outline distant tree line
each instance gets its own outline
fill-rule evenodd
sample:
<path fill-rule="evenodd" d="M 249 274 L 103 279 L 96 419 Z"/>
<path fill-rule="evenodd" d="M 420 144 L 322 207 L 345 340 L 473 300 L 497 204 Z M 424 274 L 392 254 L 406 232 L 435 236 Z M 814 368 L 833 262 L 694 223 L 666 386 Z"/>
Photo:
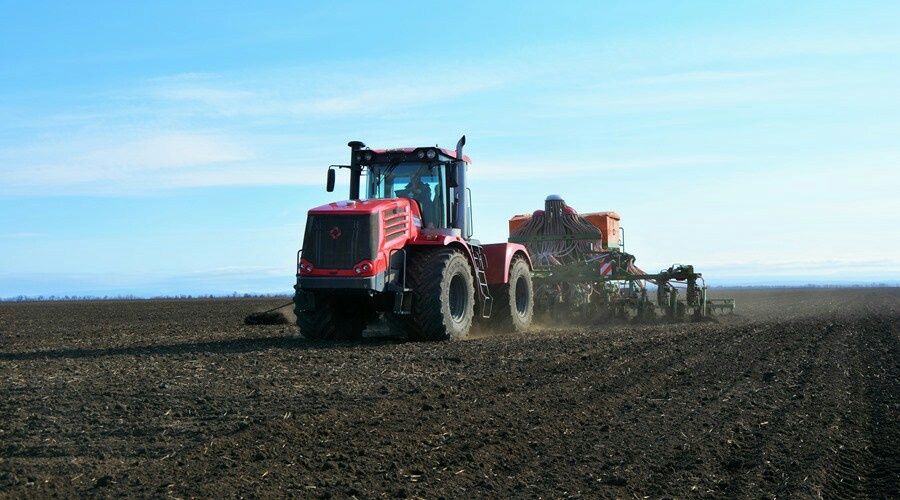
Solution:
<path fill-rule="evenodd" d="M 233 292 L 232 294 L 205 294 L 193 295 L 189 294 L 145 296 L 138 296 L 130 294 L 109 296 L 79 295 L 36 295 L 32 296 L 22 295 L 0 298 L 0 302 L 28 302 L 51 301 L 106 301 L 129 300 L 177 300 L 200 299 L 223 299 L 252 298 L 264 299 L 271 298 L 285 298 L 290 296 L 287 294 L 276 294 L 278 293 L 266 294 L 244 293 Z"/>
<path fill-rule="evenodd" d="M 762 284 L 756 285 L 721 285 L 709 286 L 709 288 L 746 289 L 796 289 L 800 288 L 807 289 L 826 289 L 849 288 L 894 288 L 900 286 L 900 283 L 850 283 L 846 284 L 831 284 L 779 285 L 766 285 Z"/>

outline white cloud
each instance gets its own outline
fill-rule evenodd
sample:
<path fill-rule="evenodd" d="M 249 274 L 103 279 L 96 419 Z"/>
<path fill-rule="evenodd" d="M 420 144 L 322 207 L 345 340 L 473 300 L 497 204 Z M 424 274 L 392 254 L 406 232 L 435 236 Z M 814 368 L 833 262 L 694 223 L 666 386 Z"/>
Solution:
<path fill-rule="evenodd" d="M 45 234 L 36 232 L 12 232 L 10 233 L 0 233 L 0 239 L 6 239 L 10 240 L 19 239 L 28 239 L 37 238 L 45 236 Z"/>
<path fill-rule="evenodd" d="M 557 178 L 562 174 L 585 176 L 598 175 L 614 170 L 633 170 L 656 169 L 718 165 L 733 163 L 737 160 L 731 157 L 711 155 L 694 155 L 677 157 L 647 157 L 616 161 L 598 159 L 588 162 L 558 159 L 551 161 L 541 161 L 527 160 L 519 162 L 510 162 L 506 161 L 494 162 L 489 160 L 480 162 L 469 170 L 472 178 L 478 180 L 507 180 L 513 178 L 519 180 L 551 178 Z"/>
<path fill-rule="evenodd" d="M 96 168 L 104 168 L 122 170 L 139 170 L 162 169 L 240 161 L 253 159 L 253 153 L 230 138 L 209 134 L 186 133 L 170 133 L 140 138 L 121 144 L 117 144 L 89 152 L 77 159 L 80 163 L 92 165 Z"/>
<path fill-rule="evenodd" d="M 739 72 L 689 72 L 661 75 L 657 77 L 643 77 L 632 81 L 620 80 L 600 83 L 547 98 L 547 114 L 605 115 L 622 113 L 631 114 L 641 113 L 645 114 L 675 111 L 681 112 L 716 109 L 729 110 L 750 105 L 770 105 L 777 103 L 817 102 L 830 99 L 836 100 L 845 95 L 845 89 L 852 86 L 856 77 L 851 75 L 843 76 L 838 79 L 833 76 L 826 77 L 813 71 L 789 73 Z"/>
<path fill-rule="evenodd" d="M 294 68 L 262 71 L 254 74 L 232 73 L 188 73 L 150 79 L 131 87 L 109 91 L 91 105 L 73 107 L 61 113 L 29 118 L 17 124 L 5 124 L 7 129 L 26 132 L 23 140 L 12 147 L 0 148 L 0 194 L 127 194 L 186 187 L 321 183 L 323 167 L 336 160 L 329 145 L 346 143 L 345 132 L 334 132 L 325 140 L 322 131 L 332 119 L 390 119 L 419 107 L 434 105 L 504 84 L 498 72 L 469 70 L 462 74 L 448 66 L 404 66 L 402 70 L 384 72 L 384 67 L 370 63 L 351 66 L 345 65 L 322 69 Z"/>
<path fill-rule="evenodd" d="M 707 275 L 711 276 L 716 274 L 730 277 L 781 276 L 834 277 L 849 280 L 856 279 L 861 276 L 896 276 L 900 271 L 900 260 L 887 258 L 879 259 L 864 259 L 854 258 L 838 259 L 829 259 L 801 260 L 731 260 L 709 261 L 704 263 L 703 268 Z"/>
<path fill-rule="evenodd" d="M 180 85 L 170 85 L 157 89 L 157 96 L 163 100 L 177 102 L 193 102 L 224 110 L 249 100 L 258 99 L 259 95 L 253 92 L 244 90 L 230 90 L 189 83 Z"/>
<path fill-rule="evenodd" d="M 451 66 L 423 63 L 409 64 L 381 61 L 313 67 L 273 69 L 252 73 L 187 73 L 151 79 L 139 87 L 118 93 L 120 99 L 127 100 L 149 100 L 161 108 L 189 115 L 265 117 L 270 120 L 291 120 L 377 114 L 401 111 L 442 102 L 462 96 L 499 87 L 509 81 L 509 76 L 493 64 L 469 65 L 464 73 Z"/>
<path fill-rule="evenodd" d="M 756 80 L 763 78 L 770 78 L 778 76 L 781 72 L 771 71 L 698 70 L 693 70 L 636 78 L 633 83 L 644 84 L 678 84 L 711 83 Z"/>
<path fill-rule="evenodd" d="M 0 192 L 19 194 L 31 192 L 52 192 L 59 190 L 67 193 L 112 191 L 143 186 L 147 189 L 154 189 L 161 178 L 196 168 L 245 162 L 254 158 L 252 152 L 228 136 L 190 133 L 166 133 L 135 138 L 107 139 L 99 143 L 83 137 L 54 144 L 47 144 L 39 154 L 31 155 L 36 146 L 0 152 L 5 164 L 0 170 Z"/>
<path fill-rule="evenodd" d="M 835 48 L 813 37 L 792 39 L 786 48 L 739 37 L 717 46 L 705 45 L 702 40 L 618 40 L 602 46 L 555 46 L 531 48 L 462 64 L 392 61 L 369 61 L 227 73 L 187 73 L 149 79 L 43 117 L 18 118 L 23 122 L 0 124 L 6 137 L 25 130 L 17 147 L 0 150 L 0 194 L 67 193 L 132 193 L 181 187 L 320 183 L 324 165 L 342 160 L 320 144 L 340 144 L 362 132 L 383 140 L 403 135 L 404 141 L 421 129 L 423 135 L 470 122 L 485 130 L 502 130 L 496 137 L 507 139 L 538 130 L 537 136 L 565 133 L 563 129 L 543 130 L 542 118 L 607 118 L 617 113 L 657 114 L 665 112 L 790 102 L 805 98 L 825 84 L 829 90 L 812 98 L 820 100 L 851 85 L 836 85 L 833 79 L 791 68 L 756 69 L 731 58 L 728 63 L 707 64 L 728 47 L 748 58 L 804 53 L 883 53 L 898 48 L 892 40 L 861 39 Z M 646 169 L 731 163 L 733 158 L 680 151 L 666 158 L 656 153 L 626 161 L 529 161 L 513 164 L 482 158 L 472 175 L 485 179 L 547 177 L 552 172 L 586 173 L 616 169 Z M 657 60 L 674 52 L 688 55 L 662 64 Z M 492 91 L 497 98 L 468 99 Z M 466 103 L 468 107 L 456 107 L 454 100 Z"/>
<path fill-rule="evenodd" d="M 325 179 L 325 168 L 321 165 L 301 167 L 294 165 L 257 165 L 250 162 L 238 165 L 230 165 L 204 169 L 194 169 L 174 172 L 159 180 L 158 189 L 188 188 L 192 187 L 290 185 L 324 185 Z"/>

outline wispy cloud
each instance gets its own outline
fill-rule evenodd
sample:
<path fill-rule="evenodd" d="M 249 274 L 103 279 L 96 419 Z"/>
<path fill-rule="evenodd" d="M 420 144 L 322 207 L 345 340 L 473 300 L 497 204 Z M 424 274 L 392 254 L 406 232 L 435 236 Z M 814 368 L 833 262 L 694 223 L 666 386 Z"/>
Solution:
<path fill-rule="evenodd" d="M 784 259 L 780 260 L 729 260 L 704 262 L 704 270 L 713 272 L 721 276 L 726 275 L 730 277 L 778 276 L 835 277 L 851 280 L 860 276 L 894 276 L 900 273 L 900 259 L 865 259 L 853 258 L 833 259 L 799 260 Z"/>
<path fill-rule="evenodd" d="M 5 136 L 18 138 L 14 147 L 0 148 L 0 194 L 60 193 L 123 194 L 185 187 L 320 183 L 322 166 L 337 160 L 322 144 L 342 144 L 353 134 L 405 141 L 462 126 L 498 131 L 494 139 L 566 133 L 543 122 L 548 119 L 596 120 L 624 114 L 641 116 L 649 127 L 662 113 L 729 109 L 832 100 L 853 86 L 852 74 L 836 85 L 834 75 L 782 65 L 762 69 L 740 61 L 800 54 L 880 54 L 900 49 L 897 40 L 872 37 L 837 43 L 833 38 L 797 37 L 779 45 L 763 39 L 726 38 L 717 46 L 701 39 L 657 40 L 619 40 L 601 45 L 541 47 L 467 61 L 466 66 L 412 61 L 355 61 L 305 67 L 287 67 L 215 73 L 186 73 L 150 78 L 123 87 L 99 91 L 73 106 L 40 116 L 19 116 L 0 125 Z M 729 164 L 734 158 L 700 151 L 656 151 L 625 161 L 584 161 L 584 148 L 570 159 L 531 160 L 514 164 L 485 157 L 475 175 L 494 180 L 514 173 L 521 178 L 540 179 L 553 172 L 585 173 L 625 169 L 652 169 Z"/>
<path fill-rule="evenodd" d="M 776 77 L 784 72 L 771 70 L 761 71 L 719 70 L 692 70 L 686 71 L 641 77 L 634 79 L 633 83 L 640 84 L 661 84 L 665 85 L 680 84 L 713 83 L 736 81 L 749 81 Z"/>
<path fill-rule="evenodd" d="M 547 96 L 547 113 L 590 115 L 603 114 L 644 114 L 676 111 L 681 112 L 737 108 L 752 105 L 772 105 L 776 103 L 789 103 L 816 102 L 829 99 L 836 100 L 845 96 L 846 88 L 852 88 L 859 78 L 854 75 L 835 75 L 815 69 L 785 70 L 753 71 L 725 70 L 715 71 L 693 70 L 632 78 L 628 77 L 597 82 L 563 94 Z"/>
<path fill-rule="evenodd" d="M 186 187 L 321 183 L 321 168 L 330 161 L 319 154 L 322 128 L 332 120 L 385 119 L 425 106 L 433 106 L 460 97 L 496 88 L 505 82 L 500 73 L 470 71 L 461 76 L 451 67 L 418 67 L 414 70 L 380 72 L 370 64 L 359 64 L 355 72 L 349 67 L 310 70 L 303 68 L 269 70 L 251 75 L 239 73 L 189 73 L 149 79 L 131 87 L 111 90 L 90 106 L 81 106 L 81 112 L 68 111 L 35 121 L 29 117 L 32 140 L 0 149 L 0 194 L 128 194 Z M 347 140 L 342 133 L 332 141 L 323 141 L 339 145 Z"/>
<path fill-rule="evenodd" d="M 166 185 L 166 179 L 176 178 L 193 169 L 227 166 L 247 162 L 254 158 L 252 151 L 226 136 L 193 132 L 171 133 L 114 139 L 80 138 L 44 146 L 43 152 L 36 152 L 33 147 L 0 151 L 4 164 L 0 169 L 0 193 L 12 194 L 32 192 L 39 189 L 42 193 L 64 192 L 68 193 L 132 191 L 139 188 L 153 190 Z"/>
<path fill-rule="evenodd" d="M 84 164 L 90 164 L 95 168 L 107 170 L 135 170 L 166 169 L 197 165 L 203 165 L 248 160 L 253 158 L 253 153 L 228 138 L 209 134 L 187 133 L 167 133 L 150 136 L 88 152 L 77 160 Z"/>
<path fill-rule="evenodd" d="M 43 233 L 33 232 L 13 232 L 9 233 L 0 233 L 0 239 L 14 240 L 15 239 L 28 239 L 37 238 L 45 236 Z"/>
<path fill-rule="evenodd" d="M 504 161 L 496 162 L 488 160 L 480 163 L 476 168 L 470 170 L 474 180 L 508 180 L 512 178 L 519 180 L 537 180 L 549 178 L 557 178 L 561 175 L 576 175 L 581 179 L 605 175 L 611 171 L 628 171 L 715 166 L 735 163 L 739 160 L 733 157 L 712 155 L 693 155 L 678 157 L 644 157 L 617 161 L 599 160 L 584 162 L 571 159 L 558 159 L 551 161 L 541 161 L 527 160 L 519 162 L 510 162 Z"/>
<path fill-rule="evenodd" d="M 180 106 L 184 112 L 231 116 L 239 115 L 297 118 L 330 118 L 400 111 L 442 102 L 462 96 L 498 87 L 509 79 L 500 73 L 486 69 L 469 68 L 463 75 L 449 67 L 417 66 L 412 72 L 408 67 L 389 72 L 369 62 L 356 65 L 324 70 L 311 70 L 303 68 L 273 70 L 255 75 L 233 74 L 189 73 L 154 79 L 135 91 L 133 98 L 145 98 L 164 106 Z"/>

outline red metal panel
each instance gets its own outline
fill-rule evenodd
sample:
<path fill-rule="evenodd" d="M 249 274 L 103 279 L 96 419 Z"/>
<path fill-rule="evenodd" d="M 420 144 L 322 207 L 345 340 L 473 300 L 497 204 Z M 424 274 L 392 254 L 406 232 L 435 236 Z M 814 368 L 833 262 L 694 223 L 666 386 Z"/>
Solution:
<path fill-rule="evenodd" d="M 355 214 L 369 214 L 387 209 L 391 209 L 399 206 L 403 203 L 402 199 L 394 198 L 392 199 L 349 200 L 328 203 L 329 204 L 310 209 L 308 213 L 312 215 L 317 214 L 336 214 L 340 213 Z"/>
<path fill-rule="evenodd" d="M 474 270 L 474 264 L 475 260 L 471 250 L 471 246 L 462 238 L 458 236 L 439 236 L 435 235 L 430 237 L 426 237 L 420 232 L 417 238 L 408 242 L 409 247 L 422 246 L 451 246 L 459 249 L 464 252 Z M 478 286 L 476 281 L 476 292 Z"/>
<path fill-rule="evenodd" d="M 483 246 L 486 260 L 486 277 L 488 284 L 503 284 L 508 283 L 509 269 L 512 258 L 517 254 L 521 254 L 527 261 L 530 267 L 532 265 L 531 260 L 526 248 L 523 245 L 515 243 L 496 243 L 494 244 L 488 244 Z"/>
<path fill-rule="evenodd" d="M 390 199 L 352 200 L 331 203 L 309 210 L 309 215 L 324 214 L 346 214 L 351 215 L 362 214 L 381 213 L 378 223 L 378 236 L 379 246 L 376 259 L 370 263 L 370 270 L 363 273 L 357 273 L 352 269 L 343 270 L 331 269 L 321 269 L 313 267 L 312 271 L 301 273 L 310 276 L 371 276 L 384 272 L 389 265 L 389 258 L 392 252 L 406 246 L 408 242 L 419 237 L 419 228 L 413 221 L 422 219 L 418 205 L 405 198 Z"/>

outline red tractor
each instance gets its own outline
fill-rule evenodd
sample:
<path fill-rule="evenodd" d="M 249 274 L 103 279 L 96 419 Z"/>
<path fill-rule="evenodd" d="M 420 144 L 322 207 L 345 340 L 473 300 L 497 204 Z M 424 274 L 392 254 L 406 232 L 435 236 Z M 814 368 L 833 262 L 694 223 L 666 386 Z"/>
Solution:
<path fill-rule="evenodd" d="M 507 330 L 523 331 L 529 327 L 533 314 L 533 291 L 530 256 L 523 245 L 512 243 L 481 244 L 472 237 L 471 193 L 466 184 L 467 157 L 461 153 L 466 140 L 463 135 L 454 151 L 434 147 L 371 149 L 358 141 L 350 142 L 350 165 L 333 165 L 328 169 L 327 190 L 333 192 L 336 169 L 345 167 L 350 173 L 349 199 L 310 209 L 308 215 L 302 249 L 298 253 L 297 278 L 294 308 L 301 334 L 312 340 L 360 338 L 368 323 L 377 319 L 380 313 L 392 331 L 414 340 L 440 340 L 465 338 L 477 316 Z"/>

